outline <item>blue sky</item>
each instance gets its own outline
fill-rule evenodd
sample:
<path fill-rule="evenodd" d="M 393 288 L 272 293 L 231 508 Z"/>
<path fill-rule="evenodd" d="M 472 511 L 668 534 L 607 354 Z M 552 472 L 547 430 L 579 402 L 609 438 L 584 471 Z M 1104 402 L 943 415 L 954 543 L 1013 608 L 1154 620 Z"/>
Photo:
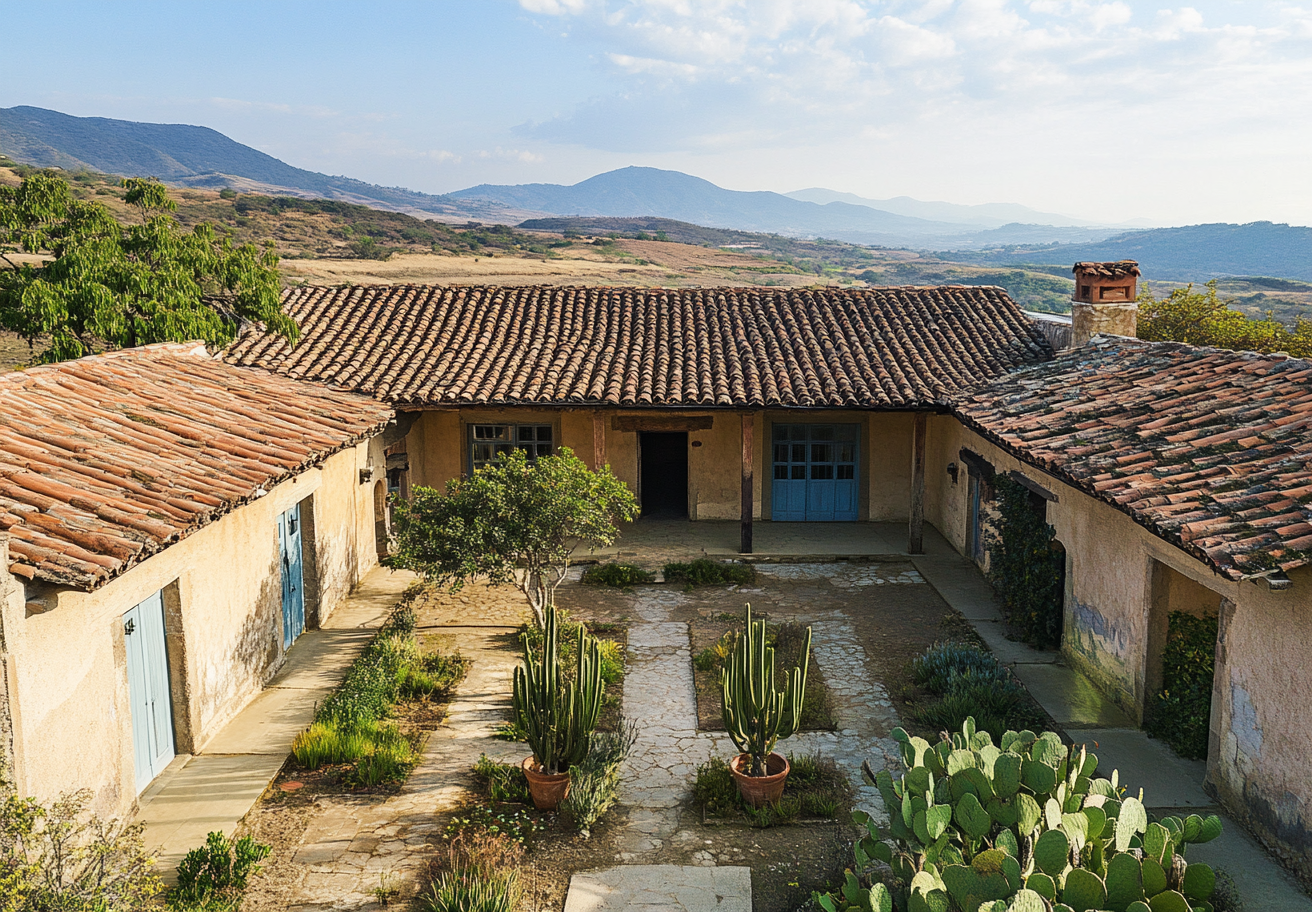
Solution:
<path fill-rule="evenodd" d="M 1190 6 L 1082 0 L 924 0 L 920 2 L 664 0 L 485 0 L 464 3 L 8 2 L 0 12 L 9 36 L 0 63 L 0 106 L 31 104 L 79 115 L 207 125 L 300 167 L 437 193 L 480 183 L 573 182 L 612 168 L 635 164 L 685 170 L 734 189 L 792 190 L 818 185 L 878 198 L 902 195 L 964 203 L 1008 201 L 1111 223 L 1142 216 L 1163 224 L 1267 219 L 1312 224 L 1312 3 L 1215 0 Z"/>

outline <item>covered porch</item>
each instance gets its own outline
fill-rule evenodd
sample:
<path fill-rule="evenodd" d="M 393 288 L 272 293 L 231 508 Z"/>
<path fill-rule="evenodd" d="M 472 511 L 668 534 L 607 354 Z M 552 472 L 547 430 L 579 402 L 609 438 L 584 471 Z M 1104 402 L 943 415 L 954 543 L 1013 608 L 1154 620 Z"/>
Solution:
<path fill-rule="evenodd" d="M 753 524 L 754 544 L 750 559 L 757 560 L 809 558 L 813 559 L 856 558 L 887 560 L 908 560 L 907 524 L 903 522 L 841 522 L 819 523 L 758 521 Z M 698 521 L 643 518 L 624 525 L 615 545 L 591 554 L 582 551 L 575 557 L 602 561 L 640 558 L 647 563 L 688 560 L 700 557 L 725 558 L 748 557 L 741 549 L 741 523 L 737 521 Z"/>

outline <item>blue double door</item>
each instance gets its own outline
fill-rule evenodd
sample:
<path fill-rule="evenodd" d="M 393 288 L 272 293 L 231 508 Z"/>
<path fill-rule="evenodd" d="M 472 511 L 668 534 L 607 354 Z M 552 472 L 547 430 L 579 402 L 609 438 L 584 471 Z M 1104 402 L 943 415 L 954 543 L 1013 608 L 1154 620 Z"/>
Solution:
<path fill-rule="evenodd" d="M 129 691 L 136 789 L 139 795 L 175 756 L 175 748 L 162 593 L 158 592 L 125 613 L 122 617 Z"/>
<path fill-rule="evenodd" d="M 277 525 L 282 591 L 283 649 L 289 648 L 305 629 L 305 603 L 303 578 L 302 536 L 299 504 L 278 516 Z"/>
<path fill-rule="evenodd" d="M 859 453 L 858 446 L 860 424 L 774 424 L 773 431 L 772 519 L 776 521 L 855 521 L 858 517 L 859 482 L 857 470 Z"/>

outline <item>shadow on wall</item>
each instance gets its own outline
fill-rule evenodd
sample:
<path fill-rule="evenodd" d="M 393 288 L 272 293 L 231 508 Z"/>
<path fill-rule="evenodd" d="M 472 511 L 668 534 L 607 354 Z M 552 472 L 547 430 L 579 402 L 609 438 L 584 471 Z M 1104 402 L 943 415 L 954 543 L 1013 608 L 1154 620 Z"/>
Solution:
<path fill-rule="evenodd" d="M 1065 631 L 1063 646 L 1069 653 L 1083 660 L 1087 670 L 1103 687 L 1111 690 L 1110 695 L 1134 716 L 1139 711 L 1129 708 L 1135 705 L 1135 676 L 1129 673 L 1127 654 L 1129 650 L 1129 632 L 1114 621 L 1107 618 L 1098 608 L 1071 597 L 1071 622 Z"/>
<path fill-rule="evenodd" d="M 280 665 L 282 657 L 282 587 L 280 562 L 275 557 L 266 573 L 254 605 L 243 620 L 230 649 L 220 649 L 206 676 L 206 687 L 198 712 L 203 730 L 240 696 L 263 687 Z"/>

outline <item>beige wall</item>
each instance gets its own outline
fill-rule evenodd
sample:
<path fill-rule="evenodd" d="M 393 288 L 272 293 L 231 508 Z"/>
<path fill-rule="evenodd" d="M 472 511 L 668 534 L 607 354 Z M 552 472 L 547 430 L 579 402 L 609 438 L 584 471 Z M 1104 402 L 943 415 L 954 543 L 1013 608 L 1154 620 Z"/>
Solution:
<path fill-rule="evenodd" d="M 442 490 L 446 482 L 467 470 L 470 423 L 550 423 L 555 427 L 557 445 L 569 447 L 594 469 L 594 415 L 602 418 L 607 464 L 635 492 L 639 490 L 638 432 L 617 430 L 612 419 L 617 415 L 662 418 L 711 418 L 712 427 L 689 432 L 689 518 L 696 520 L 738 520 L 741 514 L 741 413 L 729 411 L 647 411 L 592 409 L 533 410 L 472 408 L 458 411 L 425 411 L 417 421 L 407 441 L 412 483 Z M 861 498 L 859 519 L 881 521 L 907 521 L 910 499 L 912 414 L 908 413 L 870 413 L 854 411 L 794 411 L 768 410 L 753 413 L 753 514 L 756 519 L 770 519 L 772 455 L 771 429 L 774 423 L 849 423 L 861 425 Z"/>
<path fill-rule="evenodd" d="M 1160 653 L 1170 610 L 1221 612 L 1207 782 L 1225 804 L 1307 875 L 1312 875 L 1312 731 L 1312 619 L 1312 568 L 1291 573 L 1292 588 L 1276 592 L 1260 582 L 1234 582 L 1220 576 L 1201 562 L 1149 532 L 1124 513 L 1006 454 L 950 417 L 934 417 L 930 422 L 926 517 L 961 551 L 966 543 L 966 472 L 959 455 L 964 446 L 988 460 L 998 472 L 1020 471 L 1059 497 L 1047 506 L 1048 519 L 1067 551 L 1067 586 L 1063 650 L 1066 656 L 1139 721 L 1160 680 Z M 958 481 L 954 485 L 946 469 L 950 462 L 959 463 Z"/>
<path fill-rule="evenodd" d="M 23 792 L 45 800 L 73 786 L 92 789 L 100 812 L 127 814 L 136 801 L 122 615 L 157 591 L 166 590 L 166 635 L 174 677 L 172 692 L 179 753 L 201 746 L 257 694 L 282 663 L 281 581 L 275 517 L 296 504 L 302 504 L 307 597 L 317 598 L 320 620 L 326 618 L 377 559 L 373 530 L 374 510 L 370 484 L 360 484 L 360 469 L 382 464 L 381 447 L 375 442 L 349 448 L 155 555 L 94 592 L 23 585 L 8 574 L 3 611 L 4 647 L 10 667 L 10 701 L 15 715 L 13 736 L 17 782 Z M 28 612 L 26 600 L 44 596 L 46 611 Z M 307 623 L 312 623 L 314 604 L 307 604 Z"/>

